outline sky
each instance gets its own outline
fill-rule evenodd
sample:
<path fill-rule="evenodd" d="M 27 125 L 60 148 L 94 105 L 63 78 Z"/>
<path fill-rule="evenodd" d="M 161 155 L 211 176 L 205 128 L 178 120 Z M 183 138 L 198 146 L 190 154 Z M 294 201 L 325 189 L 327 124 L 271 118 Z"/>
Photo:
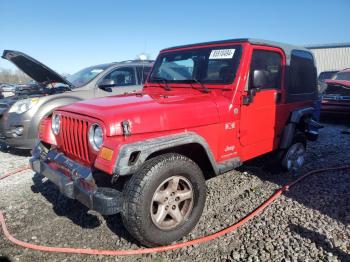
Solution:
<path fill-rule="evenodd" d="M 254 0 L 237 1 L 229 0 L 202 1 L 130 0 L 125 1 L 107 0 L 92 1 L 86 0 L 38 0 L 34 1 L 12 0 L 0 0 L 0 52 L 5 49 L 22 51 L 60 73 L 73 73 L 85 67 L 102 63 L 134 59 L 141 53 L 147 53 L 154 60 L 160 50 L 167 47 L 198 42 L 251 37 L 283 42 L 292 44 L 305 45 L 350 42 L 349 26 L 350 22 L 350 0 L 317 1 L 305 0 L 268 0 L 264 1 Z M 16 68 L 9 62 L 0 58 L 0 68 L 12 69 Z"/>

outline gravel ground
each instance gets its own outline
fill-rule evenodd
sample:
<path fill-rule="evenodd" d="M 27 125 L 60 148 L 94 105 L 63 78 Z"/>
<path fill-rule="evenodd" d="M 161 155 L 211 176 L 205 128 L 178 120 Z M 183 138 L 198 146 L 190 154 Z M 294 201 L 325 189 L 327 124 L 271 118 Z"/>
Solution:
<path fill-rule="evenodd" d="M 350 261 L 350 170 L 327 172 L 308 178 L 285 194 L 258 216 L 237 230 L 223 237 L 201 245 L 158 254 L 126 257 L 111 257 L 44 253 L 21 248 L 13 245 L 0 234 L 0 258 L 8 257 L 12 261 L 138 261 L 142 260 L 151 261 L 298 261 Z M 66 198 L 59 194 L 54 185 L 40 176 L 29 170 L 0 181 L 0 209 L 5 211 L 9 229 L 17 239 L 33 243 L 52 246 L 110 249 L 123 249 L 138 248 L 121 224 L 120 215 L 104 217 L 85 208 L 77 202 Z M 277 189 L 296 178 L 286 174 L 271 174 L 262 170 L 257 163 L 250 163 L 237 170 L 207 181 L 207 203 L 202 217 L 198 225 L 185 240 L 205 235 L 227 227 L 253 210 Z M 321 131 L 319 142 L 309 144 L 306 164 L 302 173 L 316 168 L 350 164 L 350 136 L 339 132 L 345 126 L 337 124 L 327 124 Z M 27 163 L 28 156 L 19 151 L 9 153 L 3 150 L 0 154 L 1 163 L 0 176 L 13 169 Z"/>

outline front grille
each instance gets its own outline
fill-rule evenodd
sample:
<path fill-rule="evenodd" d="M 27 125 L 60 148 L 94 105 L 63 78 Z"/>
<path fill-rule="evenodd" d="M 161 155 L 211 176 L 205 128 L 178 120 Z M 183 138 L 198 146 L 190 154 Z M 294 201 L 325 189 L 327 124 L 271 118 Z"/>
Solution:
<path fill-rule="evenodd" d="M 74 118 L 69 116 L 61 115 L 61 144 L 64 152 L 69 154 L 85 162 L 90 162 L 89 150 L 88 143 L 88 131 L 89 123 L 86 121 Z"/>

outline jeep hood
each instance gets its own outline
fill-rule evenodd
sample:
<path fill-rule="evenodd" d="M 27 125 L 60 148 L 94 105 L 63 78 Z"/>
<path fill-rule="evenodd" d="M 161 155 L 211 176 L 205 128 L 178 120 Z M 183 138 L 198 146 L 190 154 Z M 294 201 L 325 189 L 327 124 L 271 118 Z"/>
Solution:
<path fill-rule="evenodd" d="M 219 119 L 217 108 L 212 96 L 205 94 L 195 94 L 179 95 L 171 95 L 167 96 L 159 95 L 140 95 L 134 94 L 94 99 L 79 102 L 60 108 L 60 111 L 66 111 L 96 118 L 104 122 L 106 128 L 107 136 L 116 135 L 121 134 L 121 121 L 128 120 L 130 124 L 131 133 L 135 134 L 183 129 L 218 123 Z"/>
<path fill-rule="evenodd" d="M 3 58 L 11 62 L 17 66 L 21 70 L 29 76 L 39 84 L 46 85 L 52 83 L 61 83 L 67 85 L 74 86 L 62 76 L 57 73 L 48 67 L 31 57 L 21 52 L 8 50 L 4 50 L 2 57 Z"/>

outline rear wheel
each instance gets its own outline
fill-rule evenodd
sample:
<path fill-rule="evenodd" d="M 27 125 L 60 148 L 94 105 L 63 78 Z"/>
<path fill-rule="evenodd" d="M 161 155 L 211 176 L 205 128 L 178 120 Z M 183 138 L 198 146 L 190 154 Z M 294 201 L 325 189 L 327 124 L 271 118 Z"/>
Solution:
<path fill-rule="evenodd" d="M 126 228 L 134 238 L 144 245 L 151 246 L 165 245 L 177 240 L 190 232 L 197 223 L 202 213 L 205 204 L 206 192 L 205 181 L 201 170 L 195 162 L 181 155 L 171 153 L 155 157 L 145 162 L 144 166 L 135 174 L 131 178 L 124 189 L 124 211 L 122 214 L 123 221 Z"/>
<path fill-rule="evenodd" d="M 303 134 L 299 133 L 294 138 L 290 146 L 286 149 L 280 149 L 275 151 L 271 153 L 266 156 L 266 160 L 264 166 L 264 168 L 270 172 L 275 173 L 286 172 L 284 171 L 290 172 L 294 174 L 298 173 L 305 161 L 306 145 L 306 138 Z"/>
<path fill-rule="evenodd" d="M 281 163 L 282 168 L 286 171 L 294 174 L 298 172 L 302 167 L 305 161 L 306 147 L 306 139 L 304 135 L 299 134 L 294 138 L 292 143 L 286 151 L 284 152 Z"/>
<path fill-rule="evenodd" d="M 296 173 L 300 170 L 305 161 L 305 155 L 306 149 L 304 144 L 300 142 L 296 142 L 298 143 L 295 143 L 290 146 L 285 154 L 284 158 L 282 160 L 282 166 L 285 170 L 289 172 Z"/>

